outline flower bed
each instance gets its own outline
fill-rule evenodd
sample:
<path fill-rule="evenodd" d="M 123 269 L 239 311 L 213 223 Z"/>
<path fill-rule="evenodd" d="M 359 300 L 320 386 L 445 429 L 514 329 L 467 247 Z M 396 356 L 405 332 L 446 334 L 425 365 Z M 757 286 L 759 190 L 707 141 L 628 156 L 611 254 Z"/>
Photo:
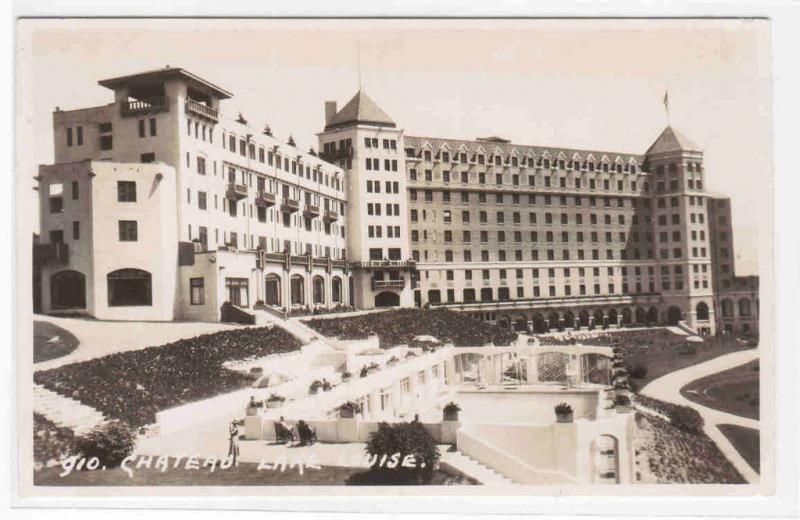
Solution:
<path fill-rule="evenodd" d="M 33 427 L 34 435 L 33 439 L 34 459 L 36 465 L 44 465 L 53 460 L 59 461 L 62 455 L 71 455 L 75 453 L 75 437 L 74 433 L 71 429 L 58 426 L 44 416 L 37 413 L 33 414 L 34 423 Z"/>
<path fill-rule="evenodd" d="M 647 440 L 643 445 L 650 472 L 654 475 L 659 483 L 714 484 L 743 484 L 747 482 L 723 454 L 712 440 L 703 433 L 696 434 L 688 433 L 657 417 L 637 413 L 636 420 L 638 428 L 646 434 Z"/>
<path fill-rule="evenodd" d="M 497 345 L 508 345 L 516 339 L 517 334 L 503 327 L 491 325 L 463 314 L 445 309 L 400 309 L 383 312 L 341 318 L 321 319 L 311 319 L 303 322 L 322 335 L 347 340 L 364 339 L 371 335 L 378 335 L 380 339 L 380 347 L 387 348 L 401 344 L 410 344 L 416 336 L 430 335 L 445 343 L 450 342 L 457 346 L 480 346 L 491 342 Z"/>
<path fill-rule="evenodd" d="M 254 380 L 254 376 L 226 369 L 222 366 L 226 361 L 241 360 L 298 350 L 302 343 L 282 328 L 272 327 L 227 330 L 139 350 L 120 353 L 33 374 L 35 382 L 55 392 L 75 399 L 102 412 L 109 417 L 122 420 L 134 427 L 153 423 L 158 411 L 246 387 Z"/>

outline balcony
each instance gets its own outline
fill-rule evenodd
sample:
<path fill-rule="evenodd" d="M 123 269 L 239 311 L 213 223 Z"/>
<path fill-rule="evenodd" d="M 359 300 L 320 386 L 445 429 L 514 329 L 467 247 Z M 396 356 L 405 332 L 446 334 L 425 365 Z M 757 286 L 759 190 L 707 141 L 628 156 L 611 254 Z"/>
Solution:
<path fill-rule="evenodd" d="M 306 204 L 304 208 L 304 217 L 311 219 L 320 216 L 320 210 L 319 206 L 310 204 Z"/>
<path fill-rule="evenodd" d="M 416 265 L 416 262 L 412 260 L 370 260 L 366 261 L 356 261 L 351 263 L 353 268 L 371 269 L 380 268 L 414 269 Z"/>
<path fill-rule="evenodd" d="M 281 211 L 287 213 L 293 213 L 299 211 L 300 207 L 300 204 L 298 200 L 296 200 L 285 198 L 281 207 Z"/>
<path fill-rule="evenodd" d="M 150 114 L 169 110 L 168 100 L 164 97 L 155 97 L 146 100 L 124 101 L 121 102 L 121 116 L 126 117 L 137 116 L 146 114 Z"/>
<path fill-rule="evenodd" d="M 226 192 L 226 198 L 233 200 L 239 200 L 247 197 L 247 188 L 244 184 L 229 183 Z"/>
<path fill-rule="evenodd" d="M 353 154 L 353 148 L 338 148 L 340 149 L 325 151 L 323 150 L 319 155 L 320 159 L 324 160 L 330 163 L 334 163 L 340 160 L 352 158 Z"/>
<path fill-rule="evenodd" d="M 331 210 L 325 210 L 323 219 L 328 223 L 338 221 L 339 216 L 338 212 Z"/>
<path fill-rule="evenodd" d="M 209 120 L 215 123 L 218 122 L 218 111 L 211 107 L 197 101 L 188 98 L 185 105 L 186 112 Z"/>
<path fill-rule="evenodd" d="M 373 278 L 372 281 L 372 290 L 383 289 L 387 288 L 402 289 L 405 285 L 405 278 L 395 279 L 388 279 L 380 280 Z"/>
<path fill-rule="evenodd" d="M 256 206 L 261 207 L 270 207 L 276 205 L 276 198 L 274 194 L 267 192 L 263 191 L 259 191 L 255 200 Z"/>
<path fill-rule="evenodd" d="M 69 251 L 68 244 L 64 243 L 52 243 L 48 244 L 36 244 L 34 251 L 34 261 L 41 263 L 46 263 L 50 261 L 65 263 L 69 261 Z"/>

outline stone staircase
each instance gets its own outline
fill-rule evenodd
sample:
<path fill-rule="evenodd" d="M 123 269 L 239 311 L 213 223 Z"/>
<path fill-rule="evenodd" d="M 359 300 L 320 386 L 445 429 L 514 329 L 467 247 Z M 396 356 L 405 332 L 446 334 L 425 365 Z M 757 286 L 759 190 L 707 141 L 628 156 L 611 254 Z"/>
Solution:
<path fill-rule="evenodd" d="M 448 451 L 441 454 L 440 464 L 448 465 L 459 472 L 472 478 L 485 485 L 499 485 L 503 486 L 516 485 L 517 483 L 498 473 L 494 470 L 476 461 L 470 457 L 458 451 Z"/>
<path fill-rule="evenodd" d="M 34 412 L 41 414 L 58 425 L 73 430 L 76 435 L 82 435 L 89 432 L 97 426 L 108 422 L 107 418 L 100 412 L 75 400 L 53 392 L 40 385 L 33 385 L 33 408 Z"/>
<path fill-rule="evenodd" d="M 317 355 L 310 365 L 310 369 L 313 369 L 325 367 L 332 367 L 334 371 L 341 372 L 345 369 L 347 357 L 346 353 L 335 351 L 333 352 L 324 352 Z"/>

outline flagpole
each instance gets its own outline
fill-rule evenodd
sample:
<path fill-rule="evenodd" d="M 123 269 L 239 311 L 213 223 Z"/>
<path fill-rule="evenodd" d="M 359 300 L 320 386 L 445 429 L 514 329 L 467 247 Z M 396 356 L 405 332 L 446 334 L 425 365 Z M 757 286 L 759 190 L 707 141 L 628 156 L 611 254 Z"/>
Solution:
<path fill-rule="evenodd" d="M 663 99 L 663 103 L 665 107 L 666 116 L 667 120 L 667 126 L 671 126 L 671 119 L 669 107 L 669 103 L 668 90 L 669 89 L 665 90 L 665 94 Z"/>

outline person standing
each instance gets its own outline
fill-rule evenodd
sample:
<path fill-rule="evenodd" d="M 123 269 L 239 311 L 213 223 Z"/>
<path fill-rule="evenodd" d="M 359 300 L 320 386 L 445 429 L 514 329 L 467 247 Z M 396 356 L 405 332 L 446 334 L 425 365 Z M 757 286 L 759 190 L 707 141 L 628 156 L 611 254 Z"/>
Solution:
<path fill-rule="evenodd" d="M 233 465 L 238 465 L 239 449 L 239 429 L 237 424 L 235 420 L 230 423 L 229 430 L 229 448 L 228 457 L 232 459 Z"/>

